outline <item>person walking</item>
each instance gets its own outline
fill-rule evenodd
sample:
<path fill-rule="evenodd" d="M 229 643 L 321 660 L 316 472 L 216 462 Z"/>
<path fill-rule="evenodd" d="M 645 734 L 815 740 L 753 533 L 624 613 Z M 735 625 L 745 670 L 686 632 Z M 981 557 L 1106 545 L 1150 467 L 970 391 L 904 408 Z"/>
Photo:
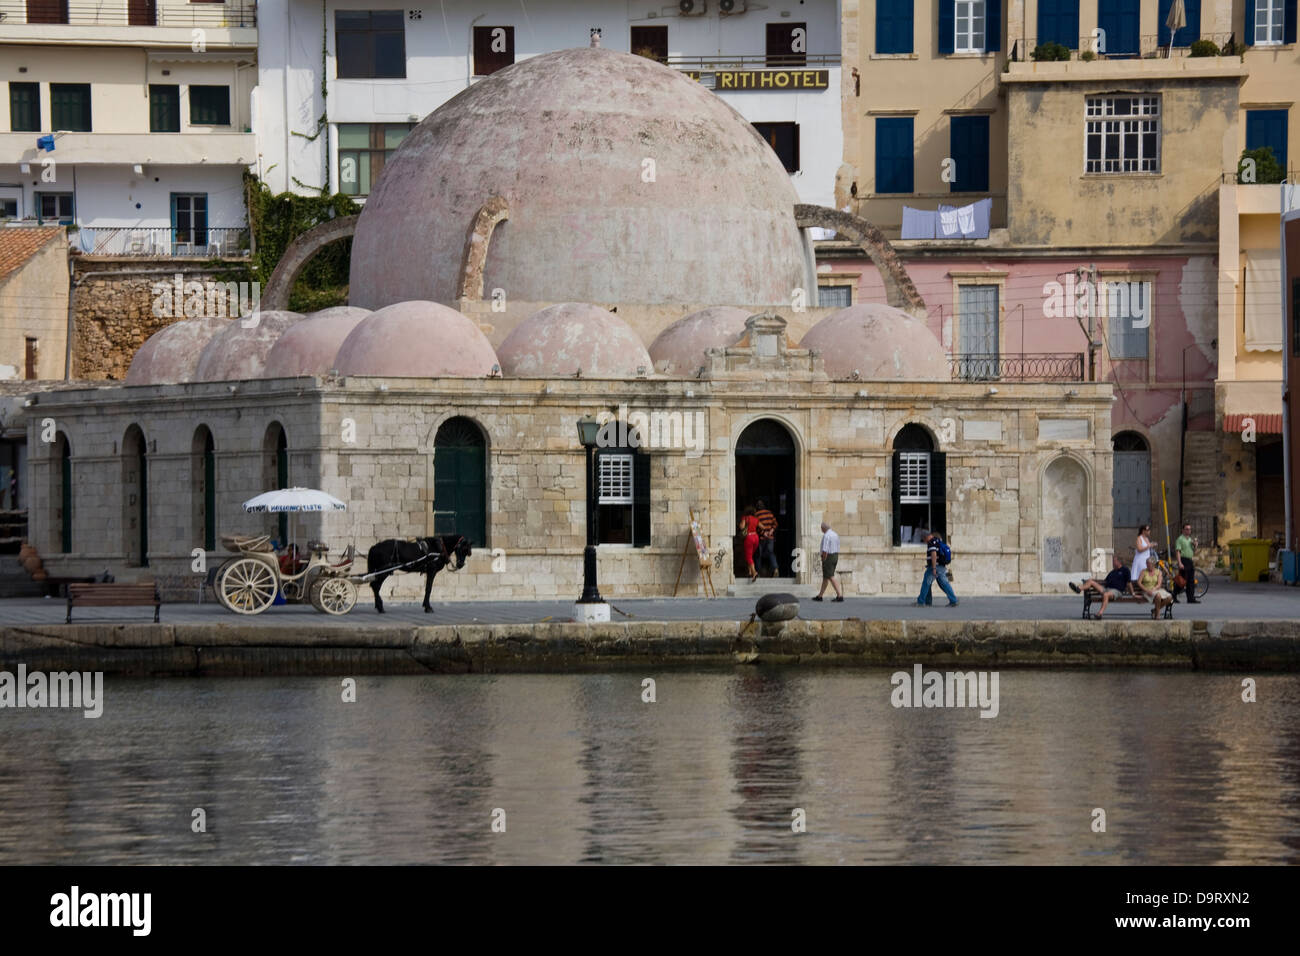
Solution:
<path fill-rule="evenodd" d="M 775 553 L 775 533 L 778 525 L 777 520 L 771 511 L 767 509 L 763 500 L 759 499 L 756 504 L 756 511 L 755 515 L 758 520 L 759 534 L 759 557 L 758 568 L 761 575 L 770 563 L 771 572 L 770 577 L 775 578 L 779 573 L 779 567 Z"/>
<path fill-rule="evenodd" d="M 1130 581 L 1136 583 L 1147 568 L 1148 560 L 1152 557 L 1151 550 L 1152 546 L 1149 535 L 1152 527 L 1148 524 L 1144 524 L 1139 529 L 1134 546 L 1134 558 L 1131 566 Z"/>
<path fill-rule="evenodd" d="M 811 600 L 821 602 L 828 583 L 832 586 L 836 594 L 833 603 L 845 601 L 839 583 L 835 580 L 835 576 L 840 548 L 839 536 L 826 521 L 822 521 L 821 528 L 823 535 L 820 547 L 820 555 L 822 571 L 822 582 L 818 594 Z"/>
<path fill-rule="evenodd" d="M 1194 556 L 1197 543 L 1197 539 L 1192 536 L 1192 529 L 1190 523 L 1184 523 L 1182 533 L 1176 540 L 1174 547 L 1180 558 L 1184 583 L 1183 587 L 1179 588 L 1175 580 L 1173 592 L 1173 602 L 1177 603 L 1180 590 L 1185 590 L 1187 594 L 1187 604 L 1195 604 L 1200 603 L 1196 597 L 1195 588 L 1195 573 Z"/>
<path fill-rule="evenodd" d="M 758 529 L 759 525 L 753 506 L 745 506 L 739 528 L 740 532 L 744 535 L 743 546 L 744 557 L 748 568 L 749 579 L 751 583 L 757 579 L 757 573 L 754 562 L 754 557 L 759 541 Z"/>
<path fill-rule="evenodd" d="M 920 593 L 916 602 L 918 606 L 932 606 L 932 585 L 936 580 L 948 598 L 948 606 L 957 606 L 959 602 L 948 580 L 946 568 L 947 562 L 943 556 L 945 548 L 941 547 L 942 540 L 939 534 L 927 531 L 922 534 L 927 547 L 926 556 L 926 567 Z"/>

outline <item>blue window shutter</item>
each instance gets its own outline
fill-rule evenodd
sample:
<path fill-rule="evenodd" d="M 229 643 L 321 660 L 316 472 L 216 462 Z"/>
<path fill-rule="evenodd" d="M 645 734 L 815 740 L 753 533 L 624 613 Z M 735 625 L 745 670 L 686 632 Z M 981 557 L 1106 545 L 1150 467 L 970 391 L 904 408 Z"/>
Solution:
<path fill-rule="evenodd" d="M 875 52 L 879 54 L 897 52 L 893 49 L 895 32 L 894 23 L 894 5 L 892 0 L 877 0 L 876 6 L 875 41 Z"/>
<path fill-rule="evenodd" d="M 876 142 L 875 147 L 876 193 L 910 193 L 914 192 L 913 179 L 913 119 L 909 117 L 877 117 L 876 122 Z"/>
<path fill-rule="evenodd" d="M 902 53 L 914 53 L 914 12 L 913 5 L 915 0 L 902 0 L 895 14 L 896 46 L 895 52 Z"/>
<path fill-rule="evenodd" d="M 1078 49 L 1079 37 L 1079 0 L 1039 0 L 1038 7 L 1037 22 L 1038 44 L 1056 42 L 1072 50 Z"/>
<path fill-rule="evenodd" d="M 1283 41 L 1287 44 L 1293 44 L 1297 42 L 1297 28 L 1296 24 L 1297 14 L 1297 4 L 1296 0 L 1285 0 L 1284 7 L 1284 18 Z"/>
<path fill-rule="evenodd" d="M 1249 46 L 1254 46 L 1255 29 L 1256 7 L 1255 0 L 1246 0 L 1246 4 L 1244 24 L 1244 43 Z"/>
<path fill-rule="evenodd" d="M 988 176 L 989 116 L 953 116 L 950 123 L 950 153 L 956 164 L 956 177 L 950 185 L 950 192 L 983 192 L 988 190 Z"/>
<path fill-rule="evenodd" d="M 876 52 L 884 54 L 903 54 L 913 52 L 913 0 L 878 0 L 876 8 Z"/>
<path fill-rule="evenodd" d="M 950 54 L 954 52 L 955 40 L 955 0 L 939 0 L 938 31 L 938 53 L 943 54 Z"/>
<path fill-rule="evenodd" d="M 986 14 L 985 25 L 986 29 L 985 46 L 986 51 L 992 52 L 1001 51 L 1001 0 L 986 0 Z"/>
<path fill-rule="evenodd" d="M 1187 47 L 1195 40 L 1200 38 L 1200 16 L 1201 0 L 1185 0 L 1186 25 L 1174 35 L 1174 47 Z M 1158 9 L 1158 46 L 1168 48 L 1170 41 L 1170 32 L 1167 21 L 1173 0 L 1159 0 Z"/>
<path fill-rule="evenodd" d="M 1288 110 L 1283 109 L 1278 110 L 1247 110 L 1246 115 L 1246 149 L 1251 150 L 1267 146 L 1272 149 L 1274 156 L 1285 171 L 1287 167 Z"/>

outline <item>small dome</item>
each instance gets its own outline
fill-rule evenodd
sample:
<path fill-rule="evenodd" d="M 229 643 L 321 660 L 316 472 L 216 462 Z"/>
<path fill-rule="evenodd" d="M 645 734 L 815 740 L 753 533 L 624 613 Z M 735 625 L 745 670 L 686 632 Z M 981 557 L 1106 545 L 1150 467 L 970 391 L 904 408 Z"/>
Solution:
<path fill-rule="evenodd" d="M 741 338 L 745 331 L 745 322 L 752 313 L 744 309 L 727 306 L 715 306 L 691 313 L 664 329 L 649 346 L 649 353 L 657 370 L 668 375 L 693 375 L 705 361 L 705 350 L 724 348 L 733 344 Z"/>
<path fill-rule="evenodd" d="M 821 351 L 827 374 L 832 378 L 850 378 L 856 369 L 863 380 L 908 380 L 945 381 L 950 378 L 947 356 L 940 342 L 926 325 L 899 309 L 879 303 L 853 305 L 832 313 L 814 325 L 804 337 L 800 347 Z"/>
<path fill-rule="evenodd" d="M 475 322 L 453 309 L 428 301 L 408 301 L 394 304 L 373 312 L 359 323 L 342 343 L 332 365 L 343 375 L 407 377 L 486 377 L 498 362 L 496 354 Z"/>
<path fill-rule="evenodd" d="M 239 319 L 226 322 L 226 327 L 210 341 L 203 351 L 193 377 L 193 381 L 231 381 L 263 378 L 266 357 L 275 343 L 289 327 L 304 317 L 298 312 L 264 310 Z"/>
<path fill-rule="evenodd" d="M 193 318 L 179 321 L 165 327 L 152 335 L 135 354 L 126 378 L 126 385 L 148 385 L 185 383 L 193 380 L 202 352 L 211 340 L 227 326 L 229 320 L 212 318 Z"/>
<path fill-rule="evenodd" d="M 303 320 L 287 329 L 274 344 L 266 360 L 264 378 L 277 378 L 327 374 L 334 365 L 335 358 L 342 343 L 361 321 L 371 314 L 369 310 L 346 306 L 340 306 L 308 314 Z"/>
<path fill-rule="evenodd" d="M 636 332 L 615 314 L 593 305 L 577 303 L 565 303 L 548 307 L 530 316 L 517 326 L 503 342 L 498 351 L 503 373 L 515 377 L 571 377 L 580 370 L 584 378 L 624 379 L 637 377 L 639 368 L 649 374 L 653 367 L 649 354 Z"/>

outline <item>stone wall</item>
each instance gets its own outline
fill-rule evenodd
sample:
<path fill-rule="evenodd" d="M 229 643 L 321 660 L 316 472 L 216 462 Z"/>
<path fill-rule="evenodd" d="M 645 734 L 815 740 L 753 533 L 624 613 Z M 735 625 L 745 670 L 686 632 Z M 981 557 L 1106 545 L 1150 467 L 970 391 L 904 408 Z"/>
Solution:
<path fill-rule="evenodd" d="M 76 283 L 75 322 L 71 378 L 85 380 L 124 380 L 135 353 L 152 334 L 186 316 L 182 315 L 158 316 L 154 314 L 154 284 L 160 282 L 171 284 L 179 273 L 185 282 L 201 282 L 216 274 L 214 270 L 171 259 L 134 258 L 130 260 L 77 260 L 73 277 Z"/>
<path fill-rule="evenodd" d="M 74 554 L 59 556 L 52 494 L 57 463 L 32 432 L 32 535 L 53 573 L 94 573 L 108 566 L 121 580 L 153 574 L 185 574 L 201 541 L 202 473 L 194 435 L 201 424 L 212 431 L 217 449 L 217 532 L 274 531 L 275 519 L 244 515 L 239 503 L 270 486 L 265 445 L 268 428 L 284 425 L 290 454 L 290 483 L 321 487 L 349 503 L 349 511 L 297 518 L 298 538 L 322 537 L 337 549 L 354 542 L 363 555 L 375 540 L 432 533 L 433 447 L 438 427 L 452 416 L 467 416 L 484 432 L 487 450 L 488 540 L 460 572 L 439 575 L 436 599 L 577 597 L 585 533 L 585 457 L 576 439 L 575 420 L 605 409 L 657 410 L 704 416 L 706 446 L 650 448 L 650 546 L 601 546 L 600 586 L 607 599 L 671 594 L 693 506 L 711 543 L 732 545 L 737 513 L 734 447 L 743 429 L 760 418 L 773 418 L 789 431 L 796 449 L 796 500 L 790 503 L 800 547 L 816 555 L 823 516 L 839 531 L 851 593 L 912 595 L 919 581 L 924 556 L 920 546 L 892 547 L 890 471 L 893 439 L 908 422 L 925 427 L 948 457 L 947 526 L 954 549 L 959 594 L 1042 592 L 1045 512 L 1068 505 L 1087 549 L 1106 547 L 1111 525 L 1110 385 L 1074 385 L 1081 395 L 1063 408 L 1058 386 L 1002 384 L 996 397 L 980 384 L 830 381 L 821 375 L 745 381 L 437 380 L 295 380 L 71 390 L 42 395 L 42 414 L 54 417 L 72 445 L 74 484 Z M 131 516 L 122 440 L 133 423 L 144 431 L 149 471 L 149 570 L 123 567 Z M 1043 491 L 1051 463 L 1065 457 L 1086 479 L 1071 501 Z M 420 595 L 421 579 L 398 575 L 384 588 L 403 600 Z M 687 561 L 683 592 L 699 593 L 698 571 Z M 730 557 L 712 576 L 719 590 L 732 582 Z M 1041 419 L 1074 421 L 1069 429 L 1040 427 Z M 815 562 L 810 561 L 799 583 L 815 584 Z M 348 418 L 356 430 L 353 443 L 346 442 Z"/>

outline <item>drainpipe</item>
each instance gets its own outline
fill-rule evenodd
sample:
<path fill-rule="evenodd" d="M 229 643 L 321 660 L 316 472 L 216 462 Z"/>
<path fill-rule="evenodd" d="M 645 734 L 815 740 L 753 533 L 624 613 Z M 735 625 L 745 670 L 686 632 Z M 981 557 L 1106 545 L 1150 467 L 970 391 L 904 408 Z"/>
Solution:
<path fill-rule="evenodd" d="M 1287 339 L 1289 330 L 1286 325 L 1287 275 L 1285 256 L 1282 260 L 1281 278 L 1283 379 L 1282 384 L 1282 417 L 1284 484 L 1284 522 L 1285 546 L 1288 551 L 1294 551 L 1295 539 L 1293 532 L 1293 482 L 1295 478 L 1292 472 L 1291 457 L 1293 453 L 1291 437 L 1291 405 L 1294 400 L 1289 373 L 1291 362 L 1295 360 L 1293 341 L 1289 351 Z M 1289 213 L 1287 209 L 1288 187 L 1285 181 L 1280 187 L 1280 234 L 1279 251 L 1286 252 L 1286 228 L 1288 220 L 1300 218 L 1300 211 Z M 1292 309 L 1300 308 L 1300 303 L 1292 303 Z"/>
<path fill-rule="evenodd" d="M 68 254 L 68 295 L 64 381 L 71 380 L 71 366 L 76 325 L 75 320 L 76 296 L 77 281 L 75 277 L 75 267 L 76 257 Z"/>

